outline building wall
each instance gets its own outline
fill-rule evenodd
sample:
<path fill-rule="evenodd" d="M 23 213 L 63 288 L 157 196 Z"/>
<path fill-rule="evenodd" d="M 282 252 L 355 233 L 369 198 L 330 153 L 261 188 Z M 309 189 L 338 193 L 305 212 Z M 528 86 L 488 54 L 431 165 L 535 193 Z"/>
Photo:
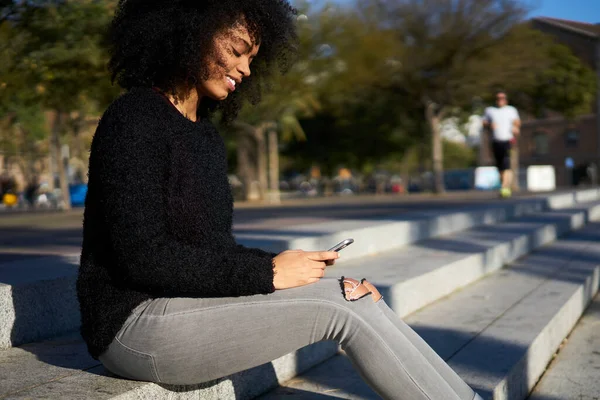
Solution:
<path fill-rule="evenodd" d="M 524 120 L 519 144 L 520 156 L 520 166 L 525 167 L 531 165 L 551 165 L 555 167 L 557 178 L 557 185 L 564 186 L 571 182 L 565 166 L 566 157 L 571 157 L 577 166 L 592 162 L 600 165 L 600 121 L 597 117 L 600 104 L 597 97 L 587 116 L 583 116 L 574 121 L 569 121 L 555 114 L 549 114 L 547 118 L 536 120 Z M 532 27 L 553 36 L 558 42 L 567 46 L 585 63 L 600 75 L 600 40 L 539 21 L 533 20 Z M 568 131 L 577 131 L 579 136 L 577 143 L 568 142 L 566 136 Z M 547 152 L 543 148 L 547 143 Z"/>
<path fill-rule="evenodd" d="M 596 135 L 597 119 L 596 115 L 588 115 L 571 122 L 560 117 L 541 120 L 524 121 L 519 141 L 520 157 L 521 166 L 538 165 L 551 165 L 555 167 L 557 178 L 557 185 L 564 186 L 570 184 L 570 178 L 567 174 L 565 162 L 568 157 L 572 158 L 576 166 L 594 162 L 598 164 L 600 160 L 597 152 L 598 144 L 598 135 Z M 573 141 L 573 135 L 567 136 L 571 132 L 578 132 L 577 142 Z"/>

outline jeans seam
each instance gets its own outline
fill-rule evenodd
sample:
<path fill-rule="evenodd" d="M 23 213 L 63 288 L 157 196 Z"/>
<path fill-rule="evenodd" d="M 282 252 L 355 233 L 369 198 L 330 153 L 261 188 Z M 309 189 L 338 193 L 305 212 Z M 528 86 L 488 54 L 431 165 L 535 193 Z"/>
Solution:
<path fill-rule="evenodd" d="M 160 383 L 161 381 L 158 373 L 157 368 L 154 357 L 150 354 L 139 351 L 132 348 L 128 346 L 116 337 L 115 339 L 122 347 L 125 351 L 135 356 L 139 356 L 149 361 L 151 366 L 152 373 L 156 381 L 156 382 Z"/>
<path fill-rule="evenodd" d="M 344 307 L 332 301 L 328 300 L 297 299 L 289 300 L 272 300 L 267 302 L 263 301 L 243 302 L 232 304 L 226 304 L 215 306 L 205 307 L 205 308 L 188 311 L 184 311 L 171 314 L 163 315 L 147 315 L 137 314 L 143 318 L 158 318 L 175 316 L 191 314 L 198 312 L 209 311 L 233 307 L 238 306 L 246 306 L 264 304 L 268 303 L 270 304 L 306 302 L 315 303 L 326 303 L 331 304 L 339 308 L 345 309 Z"/>
<path fill-rule="evenodd" d="M 167 311 L 168 304 L 170 303 L 171 299 L 172 298 L 168 298 L 165 302 L 165 304 L 162 312 L 162 316 L 165 316 Z"/>

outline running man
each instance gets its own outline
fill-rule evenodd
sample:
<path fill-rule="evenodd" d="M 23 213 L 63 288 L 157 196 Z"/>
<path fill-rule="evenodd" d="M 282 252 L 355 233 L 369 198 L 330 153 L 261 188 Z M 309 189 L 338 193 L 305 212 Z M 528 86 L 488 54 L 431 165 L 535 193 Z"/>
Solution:
<path fill-rule="evenodd" d="M 518 112 L 516 108 L 508 104 L 507 95 L 503 90 L 496 93 L 496 107 L 490 107 L 486 108 L 483 122 L 484 128 L 492 133 L 492 149 L 496 163 L 498 169 L 501 177 L 501 186 L 500 193 L 502 197 L 507 198 L 512 195 L 511 186 L 512 188 L 513 174 L 511 167 L 510 153 L 512 145 L 520 132 L 521 121 Z"/>

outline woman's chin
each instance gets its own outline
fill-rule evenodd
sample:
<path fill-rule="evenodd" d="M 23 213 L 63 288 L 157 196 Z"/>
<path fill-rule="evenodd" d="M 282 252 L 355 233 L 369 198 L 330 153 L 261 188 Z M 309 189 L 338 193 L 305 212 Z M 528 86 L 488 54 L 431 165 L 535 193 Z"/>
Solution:
<path fill-rule="evenodd" d="M 213 100 L 218 101 L 222 101 L 226 99 L 229 95 L 230 94 L 227 92 L 223 93 L 212 93 L 206 96 Z"/>
<path fill-rule="evenodd" d="M 212 100 L 219 101 L 225 100 L 229 95 L 229 91 L 227 90 L 215 90 L 212 88 L 205 88 L 204 90 L 200 90 L 199 93 L 199 97 L 206 97 Z M 212 89 L 214 90 L 209 90 Z"/>

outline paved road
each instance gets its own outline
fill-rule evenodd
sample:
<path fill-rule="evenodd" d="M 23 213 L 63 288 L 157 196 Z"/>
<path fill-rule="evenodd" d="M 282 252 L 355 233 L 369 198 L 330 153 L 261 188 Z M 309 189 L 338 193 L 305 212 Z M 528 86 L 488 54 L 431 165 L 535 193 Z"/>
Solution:
<path fill-rule="evenodd" d="M 468 193 L 450 194 L 440 198 L 429 195 L 405 196 L 359 196 L 348 198 L 341 198 L 298 200 L 289 201 L 279 206 L 262 206 L 242 204 L 236 206 L 234 217 L 234 231 L 239 232 L 252 232 L 273 229 L 283 226 L 294 226 L 329 221 L 333 223 L 338 219 L 370 219 L 402 214 L 408 217 L 431 209 L 455 209 L 481 207 L 502 201 L 498 199 L 495 193 Z M 76 209 L 68 212 L 4 214 L 0 214 L 0 262 L 7 262 L 25 257 L 33 257 L 45 254 L 75 253 L 79 251 L 81 240 L 82 210 Z"/>

